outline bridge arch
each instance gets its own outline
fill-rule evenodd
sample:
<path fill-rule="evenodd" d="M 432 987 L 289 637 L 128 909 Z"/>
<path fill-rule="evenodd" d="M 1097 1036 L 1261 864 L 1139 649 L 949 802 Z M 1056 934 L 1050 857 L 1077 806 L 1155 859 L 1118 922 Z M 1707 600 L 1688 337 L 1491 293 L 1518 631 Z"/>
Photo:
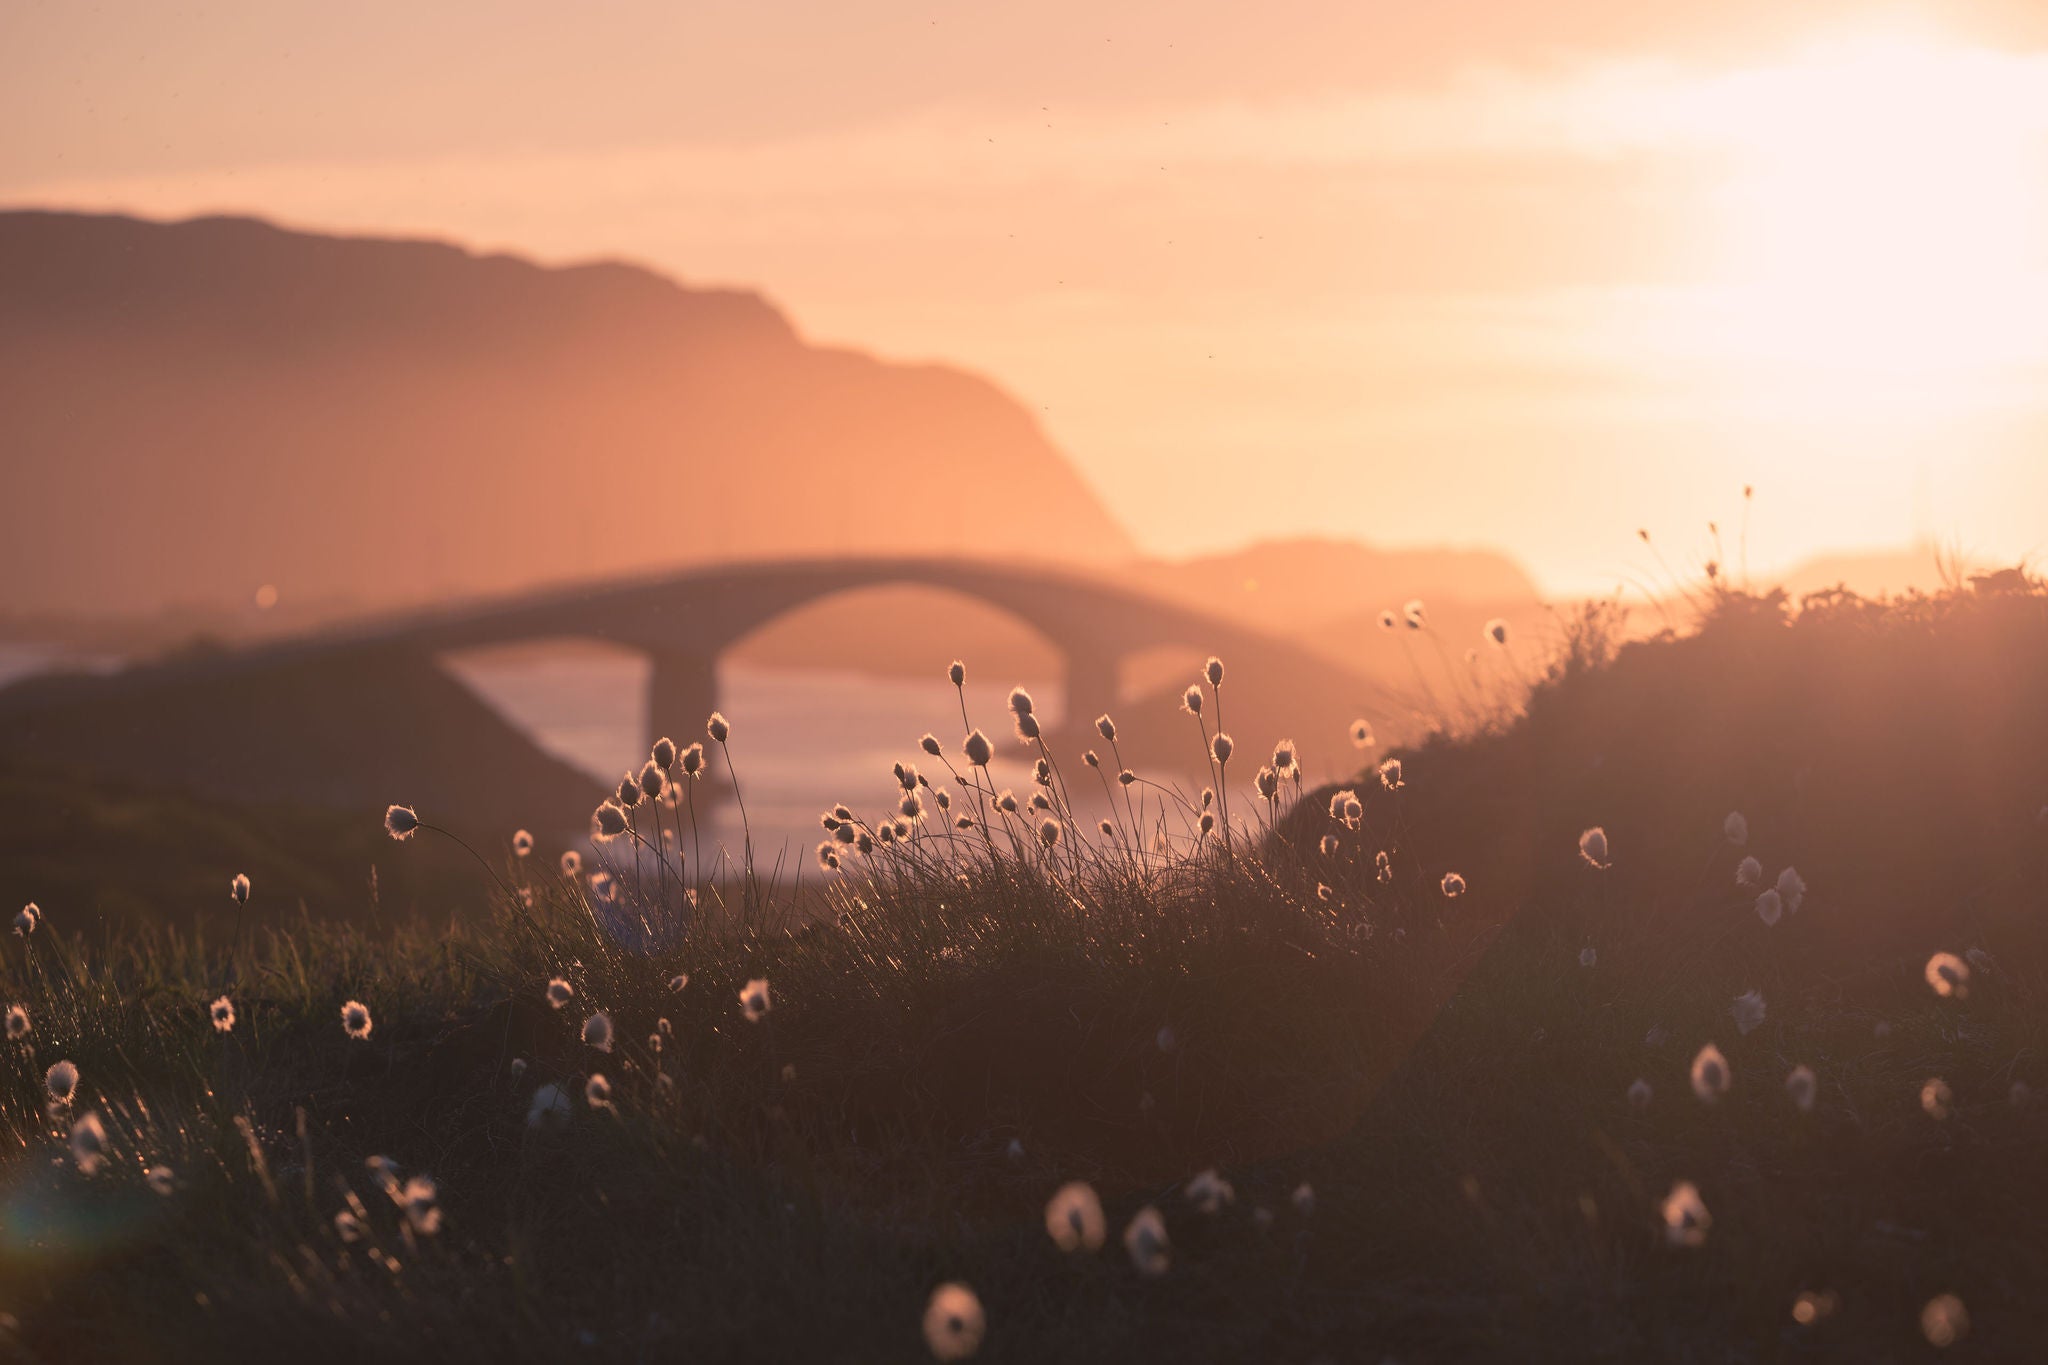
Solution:
<path fill-rule="evenodd" d="M 964 656 L 984 687 L 1000 676 L 1003 688 L 1017 681 L 1057 682 L 1060 705 L 1052 709 L 1063 720 L 1085 711 L 1082 724 L 1119 700 L 1119 659 L 1090 634 L 1061 630 L 1052 617 L 1021 614 L 1015 604 L 923 575 L 883 574 L 819 581 L 758 604 L 761 614 L 729 638 L 648 639 L 639 646 L 648 660 L 646 711 L 649 741 L 665 733 L 686 740 L 701 737 L 706 716 L 727 704 L 720 673 L 791 620 L 813 617 L 822 609 L 844 614 L 845 630 L 825 623 L 804 666 L 857 668 L 877 662 L 874 652 L 902 634 L 891 619 L 958 625 L 957 640 L 944 630 L 924 632 L 915 669 L 931 683 L 939 684 L 948 660 Z M 975 719 L 994 733 L 1002 718 L 977 714 Z M 1042 656 L 1042 667 L 1013 658 L 1019 653 Z M 1011 646 L 1010 650 L 987 648 L 992 633 Z M 901 675 L 913 671 L 894 666 L 880 671 Z"/>

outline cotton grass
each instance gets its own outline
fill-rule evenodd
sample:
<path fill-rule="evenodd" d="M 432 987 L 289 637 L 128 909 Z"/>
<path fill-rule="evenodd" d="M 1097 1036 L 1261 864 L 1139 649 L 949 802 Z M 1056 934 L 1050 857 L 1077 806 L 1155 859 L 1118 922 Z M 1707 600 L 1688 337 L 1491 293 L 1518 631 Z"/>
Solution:
<path fill-rule="evenodd" d="M 374 1024 L 368 1007 L 360 1001 L 350 1000 L 341 1007 L 340 1014 L 346 1036 L 355 1040 L 368 1040 Z"/>
<path fill-rule="evenodd" d="M 1678 1181 L 1672 1188 L 1662 1203 L 1661 1212 L 1666 1231 L 1667 1242 L 1674 1247 L 1696 1248 L 1704 1244 L 1713 1220 L 1696 1186 L 1691 1181 Z"/>
<path fill-rule="evenodd" d="M 1732 1074 L 1726 1059 L 1717 1046 L 1710 1042 L 1697 1053 L 1690 1067 L 1690 1078 L 1693 1091 L 1703 1103 L 1715 1104 L 1729 1089 L 1732 1083 Z"/>
<path fill-rule="evenodd" d="M 923 1330 L 926 1342 L 934 1358 L 941 1361 L 965 1360 L 975 1355 L 981 1347 L 986 1331 L 986 1318 L 981 1302 L 972 1290 L 962 1283 L 949 1282 L 938 1287 L 929 1299 L 923 1319 Z"/>
<path fill-rule="evenodd" d="M 1156 1207 L 1147 1204 L 1136 1213 L 1124 1230 L 1123 1239 L 1127 1254 L 1138 1273 L 1146 1278 L 1157 1278 L 1167 1273 L 1171 1264 L 1171 1244 L 1163 1218 Z"/>
<path fill-rule="evenodd" d="M 1938 996 L 1960 1000 L 1968 997 L 1972 972 L 1970 966 L 1962 959 L 1949 952 L 1937 952 L 1929 958 L 1924 969 L 1924 978 Z"/>
<path fill-rule="evenodd" d="M 1105 1239 L 1106 1225 L 1102 1205 L 1094 1188 L 1086 1182 L 1074 1181 L 1061 1186 L 1048 1202 L 1043 1212 L 1047 1233 L 1062 1252 L 1099 1251 Z"/>
<path fill-rule="evenodd" d="M 1596 826 L 1587 829 L 1579 836 L 1578 845 L 1579 856 L 1590 866 L 1603 870 L 1611 867 L 1609 843 L 1604 827 Z"/>

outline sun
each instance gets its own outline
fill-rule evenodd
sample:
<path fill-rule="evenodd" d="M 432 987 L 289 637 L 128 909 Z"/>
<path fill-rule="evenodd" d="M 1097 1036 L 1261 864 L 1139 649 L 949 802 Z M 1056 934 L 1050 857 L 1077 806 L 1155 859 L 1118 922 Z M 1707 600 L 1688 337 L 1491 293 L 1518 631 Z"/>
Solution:
<path fill-rule="evenodd" d="M 1716 352 L 1815 388 L 1878 381 L 1949 393 L 1996 382 L 2019 367 L 2048 361 L 2048 194 L 2048 65 L 2039 58 L 1961 46 L 1938 39 L 1887 37 L 1825 45 L 1786 63 L 1729 74 L 1700 93 L 1702 120 L 1716 126 L 1725 149 L 1725 178 L 1713 202 L 1720 268 L 1706 322 Z"/>

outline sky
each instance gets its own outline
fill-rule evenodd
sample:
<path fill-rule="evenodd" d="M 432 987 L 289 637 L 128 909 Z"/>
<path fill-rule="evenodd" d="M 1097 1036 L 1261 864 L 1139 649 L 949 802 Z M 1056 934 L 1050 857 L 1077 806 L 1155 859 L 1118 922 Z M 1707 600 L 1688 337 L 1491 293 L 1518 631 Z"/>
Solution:
<path fill-rule="evenodd" d="M 813 340 L 982 370 L 1026 401 L 1146 550 L 1175 555 L 1290 534 L 1507 548 L 1553 590 L 1595 589 L 1641 567 L 1640 526 L 1680 564 L 1712 554 L 1706 522 L 1746 535 L 1756 565 L 1930 538 L 1987 558 L 2048 551 L 2048 5 L 1984 0 L 1921 6 L 1749 0 L 1515 0 L 964 4 L 875 1 L 351 4 L 109 2 L 5 8 L 0 33 L 0 202 L 146 212 L 249 211 L 307 228 L 442 236 L 555 261 L 624 256 L 689 282 L 760 288 Z"/>

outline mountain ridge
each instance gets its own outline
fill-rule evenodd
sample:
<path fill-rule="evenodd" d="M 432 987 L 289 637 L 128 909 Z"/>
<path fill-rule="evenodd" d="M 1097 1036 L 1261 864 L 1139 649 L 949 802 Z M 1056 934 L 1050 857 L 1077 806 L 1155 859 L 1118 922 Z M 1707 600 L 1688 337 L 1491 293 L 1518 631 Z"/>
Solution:
<path fill-rule="evenodd" d="M 693 288 L 641 267 L 604 259 L 560 268 L 429 240 L 322 236 L 232 216 L 166 222 L 30 209 L 0 213 L 0 400 L 11 457 L 0 475 L 0 610 L 135 609 L 198 601 L 244 601 L 265 583 L 298 598 L 347 591 L 374 608 L 730 558 L 925 549 L 1114 564 L 1135 553 L 1127 534 L 1020 402 L 986 378 L 944 365 L 892 363 L 855 350 L 809 344 L 779 309 L 752 291 Z M 78 560 L 66 548 L 112 539 L 129 553 Z"/>

